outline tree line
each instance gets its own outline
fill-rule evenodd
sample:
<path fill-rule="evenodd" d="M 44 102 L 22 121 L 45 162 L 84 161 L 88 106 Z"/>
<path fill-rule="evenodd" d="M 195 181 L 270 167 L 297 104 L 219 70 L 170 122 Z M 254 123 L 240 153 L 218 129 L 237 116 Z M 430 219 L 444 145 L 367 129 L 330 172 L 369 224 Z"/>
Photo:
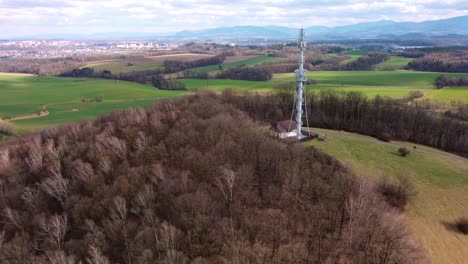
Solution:
<path fill-rule="evenodd" d="M 164 63 L 165 72 L 168 73 L 172 73 L 179 72 L 184 70 L 193 68 L 197 67 L 201 67 L 213 65 L 218 65 L 223 63 L 226 57 L 226 53 L 223 53 L 218 55 L 203 59 L 200 59 L 192 61 L 169 60 L 165 60 Z"/>
<path fill-rule="evenodd" d="M 412 61 L 408 64 L 408 68 L 410 69 L 422 71 L 441 72 L 461 72 L 468 73 L 468 52 L 464 51 L 457 51 L 459 52 L 443 53 L 431 53 L 424 56 L 416 59 Z"/>
<path fill-rule="evenodd" d="M 273 97 L 253 95 L 246 101 L 226 92 L 221 96 L 210 94 L 197 94 L 183 99 L 164 101 L 147 109 L 137 108 L 115 111 L 99 120 L 52 128 L 0 144 L 0 262 L 11 263 L 165 263 L 364 263 L 415 263 L 426 260 L 424 253 L 414 242 L 398 211 L 387 204 L 370 183 L 353 175 L 336 160 L 314 148 L 288 144 L 273 139 L 235 105 L 239 102 L 255 107 L 254 98 L 264 101 L 251 114 L 264 115 L 260 111 Z"/>
<path fill-rule="evenodd" d="M 360 57 L 356 60 L 352 62 L 343 65 L 339 65 L 339 69 L 342 70 L 373 70 L 375 65 L 383 62 L 389 59 L 390 57 L 387 53 L 381 52 L 369 52 L 369 53 Z"/>
<path fill-rule="evenodd" d="M 468 86 L 468 76 L 466 77 L 448 77 L 447 75 L 443 74 L 444 75 L 440 75 L 436 80 L 436 87 L 440 89 L 441 88 L 448 86 L 453 86 L 451 87 L 458 86 Z"/>
<path fill-rule="evenodd" d="M 118 80 L 141 83 L 142 84 L 148 84 L 152 85 L 157 88 L 161 89 L 170 90 L 185 90 L 186 88 L 184 84 L 174 79 L 167 79 L 164 75 L 164 71 L 159 69 L 153 70 L 141 71 L 137 71 L 126 73 L 114 74 L 110 71 L 106 70 L 100 71 L 96 71 L 92 68 L 85 67 L 83 68 L 77 68 L 67 72 L 61 74 L 58 76 L 65 77 L 92 78 L 98 78 Z"/>
<path fill-rule="evenodd" d="M 219 68 L 221 72 L 220 72 L 213 76 L 206 72 L 200 73 L 194 73 L 190 70 L 183 71 L 180 77 L 187 78 L 210 79 L 208 78 L 225 79 L 241 80 L 254 81 L 266 81 L 271 80 L 273 74 L 278 73 L 283 73 L 292 72 L 298 67 L 296 63 L 289 63 L 284 63 L 261 64 L 254 66 L 249 66 L 241 65 L 233 68 L 227 69 L 223 69 L 221 64 Z"/>
<path fill-rule="evenodd" d="M 416 103 L 410 105 L 403 100 L 378 96 L 370 99 L 358 92 L 342 92 L 331 90 L 322 90 L 319 94 L 310 93 L 307 98 L 309 123 L 312 126 L 360 133 L 388 140 L 393 139 L 412 142 L 463 155 L 468 155 L 468 124 L 452 118 L 442 117 L 428 111 Z M 291 105 L 293 105 L 295 93 L 291 88 L 284 87 L 278 89 L 272 94 L 265 96 L 259 96 L 233 97 L 232 102 L 241 109 L 249 113 L 252 118 L 271 123 L 290 118 Z"/>

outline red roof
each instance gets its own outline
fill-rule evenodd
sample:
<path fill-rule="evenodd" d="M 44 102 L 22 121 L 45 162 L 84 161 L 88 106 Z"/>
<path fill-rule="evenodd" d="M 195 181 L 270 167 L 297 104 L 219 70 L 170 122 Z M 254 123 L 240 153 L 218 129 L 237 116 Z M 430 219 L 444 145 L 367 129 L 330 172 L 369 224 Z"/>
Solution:
<path fill-rule="evenodd" d="M 285 120 L 283 121 L 277 122 L 272 128 L 277 132 L 281 133 L 285 133 L 293 131 L 296 129 L 297 123 L 294 121 L 289 120 Z"/>

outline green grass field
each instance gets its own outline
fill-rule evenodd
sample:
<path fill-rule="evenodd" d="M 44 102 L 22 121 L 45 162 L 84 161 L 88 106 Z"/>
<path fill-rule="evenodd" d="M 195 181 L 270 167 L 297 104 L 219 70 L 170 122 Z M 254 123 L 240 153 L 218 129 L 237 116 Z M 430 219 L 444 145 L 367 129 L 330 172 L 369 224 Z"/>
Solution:
<path fill-rule="evenodd" d="M 359 91 L 369 97 L 374 97 L 377 95 L 399 98 L 407 96 L 410 92 L 418 90 L 424 92 L 424 99 L 438 100 L 448 103 L 453 100 L 468 102 L 468 87 L 446 87 L 442 89 L 434 89 L 433 84 L 440 73 L 403 71 L 319 71 L 315 72 L 309 72 L 309 79 L 313 79 L 319 82 L 315 85 L 307 85 L 308 91 L 313 91 L 317 92 L 324 89 L 330 89 L 342 91 Z M 251 90 L 256 91 L 267 91 L 284 84 L 289 84 L 294 88 L 294 74 L 286 73 L 288 74 L 274 74 L 272 81 L 264 82 L 212 79 L 208 80 L 192 79 L 181 79 L 188 89 L 206 89 L 221 90 L 226 88 Z M 450 76 L 467 76 L 468 74 L 447 74 Z"/>
<path fill-rule="evenodd" d="M 36 129 L 58 124 L 68 123 L 88 119 L 92 119 L 99 115 L 108 113 L 113 109 L 148 105 L 150 101 L 170 97 L 184 95 L 190 93 L 185 91 L 169 91 L 159 90 L 149 86 L 133 83 L 111 80 L 27 76 L 21 75 L 2 75 L 0 77 L 0 118 L 15 117 L 36 114 L 44 107 L 49 111 L 49 115 L 44 117 L 11 121 L 20 130 Z M 439 100 L 448 103 L 453 100 L 468 102 L 468 87 L 447 87 L 439 90 L 433 89 L 432 85 L 439 73 L 402 71 L 324 71 L 309 73 L 309 78 L 317 80 L 318 84 L 308 86 L 308 91 L 318 92 L 325 89 L 330 89 L 342 91 L 359 91 L 371 98 L 377 95 L 399 98 L 407 96 L 410 91 L 421 90 L 424 94 L 424 99 Z M 181 79 L 188 89 L 210 89 L 218 91 L 228 88 L 255 91 L 270 91 L 281 85 L 288 84 L 295 87 L 293 74 L 275 74 L 272 80 L 263 82 L 212 79 L 208 80 L 194 79 Z M 103 103 L 82 103 L 80 99 L 91 99 L 103 96 Z M 451 76 L 466 76 L 466 74 L 447 74 Z"/>
<path fill-rule="evenodd" d="M 36 129 L 58 124 L 69 123 L 89 119 L 93 119 L 100 115 L 109 113 L 114 109 L 127 108 L 133 106 L 147 106 L 151 101 L 185 94 L 188 92 L 158 90 L 153 87 L 129 82 L 109 80 L 69 78 L 26 76 L 16 76 L 0 75 L 0 118 L 21 116 L 35 114 L 44 107 L 49 111 L 49 115 L 44 117 L 11 121 L 20 131 Z M 102 96 L 103 102 L 82 103 L 81 99 L 92 99 L 98 96 Z"/>
<path fill-rule="evenodd" d="M 370 51 L 364 50 L 350 50 L 346 52 L 347 54 L 352 55 L 358 55 L 360 56 L 365 55 Z"/>
<path fill-rule="evenodd" d="M 121 73 L 125 73 L 135 71 L 139 71 L 159 69 L 163 68 L 165 66 L 161 63 L 153 62 L 132 62 L 128 60 L 118 59 L 114 60 L 110 60 L 98 61 L 90 63 L 84 66 L 85 67 L 93 68 L 95 71 L 99 71 L 108 70 L 115 74 Z"/>
<path fill-rule="evenodd" d="M 259 56 L 245 60 L 238 61 L 227 63 L 222 64 L 223 69 L 225 70 L 243 65 L 247 66 L 251 66 L 265 63 L 282 61 L 281 60 L 284 58 L 275 57 L 265 55 Z M 199 67 L 190 69 L 192 72 L 197 73 L 205 73 L 209 72 L 218 71 L 219 69 L 219 65 L 209 65 L 211 66 Z"/>
<path fill-rule="evenodd" d="M 330 89 L 348 91 L 359 91 L 370 97 L 377 95 L 399 98 L 408 95 L 409 92 L 418 90 L 423 92 L 425 96 L 424 99 L 439 100 L 448 103 L 452 100 L 468 102 L 468 87 L 446 87 L 442 89 L 434 89 L 433 85 L 436 79 L 442 73 L 405 71 L 318 71 L 316 72 L 309 72 L 309 79 L 317 80 L 317 85 L 308 86 L 308 90 Z M 282 83 L 294 81 L 294 74 L 276 74 L 271 82 L 273 87 Z M 468 74 L 452 73 L 448 73 L 447 76 L 468 76 Z"/>
<path fill-rule="evenodd" d="M 313 141 L 304 144 L 315 146 L 348 165 L 354 173 L 370 177 L 374 181 L 385 175 L 394 178 L 401 174 L 408 175 L 415 186 L 417 194 L 405 213 L 406 219 L 416 237 L 423 243 L 431 257 L 433 263 L 464 263 L 468 257 L 468 236 L 459 234 L 447 229 L 444 223 L 453 221 L 460 216 L 468 216 L 468 160 L 445 152 L 423 146 L 417 145 L 417 149 L 432 152 L 425 153 L 412 150 L 412 144 L 400 142 L 392 142 L 396 144 L 409 147 L 412 151 L 408 157 L 400 157 L 397 152 L 398 146 L 381 142 L 369 137 L 351 133 L 320 129 L 311 130 L 328 136 L 325 142 Z"/>
<path fill-rule="evenodd" d="M 184 83 L 189 90 L 196 89 L 207 89 L 211 90 L 220 91 L 229 88 L 240 90 L 259 91 L 268 91 L 273 89 L 273 86 L 271 82 L 265 82 L 245 81 L 241 80 L 219 79 L 210 79 L 206 80 L 200 79 L 180 79 L 181 82 Z"/>
<path fill-rule="evenodd" d="M 402 70 L 414 59 L 408 58 L 406 58 L 398 56 L 391 56 L 390 59 L 374 66 L 376 70 L 387 71 L 398 70 Z"/>
<path fill-rule="evenodd" d="M 341 64 L 347 64 L 355 61 L 359 59 L 362 55 L 349 55 L 350 58 L 341 62 Z"/>

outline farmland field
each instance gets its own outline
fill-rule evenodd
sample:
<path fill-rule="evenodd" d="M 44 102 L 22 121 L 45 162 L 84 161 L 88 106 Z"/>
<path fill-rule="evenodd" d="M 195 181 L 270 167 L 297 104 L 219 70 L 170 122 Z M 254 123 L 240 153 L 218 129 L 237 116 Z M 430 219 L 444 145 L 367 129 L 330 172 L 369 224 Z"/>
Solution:
<path fill-rule="evenodd" d="M 140 71 L 160 69 L 164 68 L 163 62 L 166 60 L 170 60 L 191 61 L 210 57 L 214 55 L 208 54 L 186 53 L 180 54 L 171 54 L 152 56 L 130 56 L 123 59 L 116 59 L 96 61 L 90 62 L 83 67 L 93 68 L 95 71 L 99 71 L 108 70 L 115 74 L 122 73 L 126 73 L 134 71 Z"/>
<path fill-rule="evenodd" d="M 89 119 L 93 119 L 100 115 L 108 113 L 114 109 L 125 108 L 133 106 L 144 106 L 155 100 L 185 94 L 185 91 L 171 91 L 159 90 L 153 87 L 135 83 L 120 81 L 91 79 L 26 76 L 0 75 L 0 118 L 14 117 L 35 114 L 44 108 L 49 111 L 49 115 L 38 118 L 10 121 L 20 130 L 36 129 L 58 124 L 69 123 Z M 102 97 L 103 102 L 82 102 L 82 99 L 91 100 L 97 97 Z"/>
<path fill-rule="evenodd" d="M 381 63 L 376 65 L 375 68 L 377 70 L 387 71 L 396 70 L 401 70 L 405 68 L 405 67 L 414 59 L 397 56 L 391 56 L 390 59 Z"/>
<path fill-rule="evenodd" d="M 110 60 L 98 61 L 87 64 L 85 67 L 93 68 L 95 71 L 99 71 L 108 70 L 115 74 L 120 73 L 125 73 L 133 71 L 137 71 L 150 70 L 159 69 L 163 68 L 163 64 L 156 62 L 135 62 L 130 60 L 118 59 L 116 60 Z"/>
<path fill-rule="evenodd" d="M 1 74 L 0 79 L 0 118 L 4 119 L 36 114 L 44 108 L 50 113 L 46 116 L 38 118 L 10 121 L 20 130 L 28 130 L 41 128 L 53 125 L 73 122 L 88 119 L 92 119 L 102 114 L 108 113 L 113 109 L 148 105 L 152 100 L 188 94 L 188 91 L 175 91 L 159 90 L 149 86 L 128 82 L 111 80 L 49 77 L 41 77 L 26 75 Z M 359 91 L 371 98 L 378 95 L 400 98 L 408 95 L 409 92 L 418 90 L 424 93 L 423 99 L 439 100 L 449 103 L 453 100 L 468 102 L 468 87 L 448 87 L 438 90 L 431 87 L 434 81 L 441 73 L 399 71 L 354 71 L 350 72 L 342 71 L 337 72 L 328 71 L 324 72 L 310 72 L 309 78 L 317 80 L 318 84 L 314 85 L 308 85 L 308 91 L 318 92 L 325 89 L 330 89 L 342 91 Z M 275 74 L 271 81 L 265 82 L 212 79 L 208 80 L 196 79 L 181 79 L 188 89 L 210 89 L 218 91 L 228 88 L 263 92 L 271 90 L 281 85 L 295 86 L 293 74 Z M 103 97 L 103 102 L 81 102 L 81 100 L 92 100 L 97 97 Z M 464 74 L 447 74 L 451 76 L 460 76 Z"/>
<path fill-rule="evenodd" d="M 315 79 L 319 84 L 307 85 L 308 91 L 319 91 L 325 89 L 330 89 L 344 91 L 357 91 L 361 92 L 369 97 L 373 97 L 377 95 L 399 98 L 407 96 L 409 92 L 418 90 L 424 92 L 424 98 L 435 100 L 440 100 L 448 103 L 452 100 L 457 100 L 468 102 L 468 87 L 446 87 L 442 89 L 434 89 L 433 84 L 440 73 L 400 71 L 319 71 L 317 72 L 309 72 L 309 79 Z M 289 84 L 294 88 L 294 74 L 275 74 L 272 80 L 267 82 L 261 82 L 230 80 L 210 79 L 211 80 L 189 79 L 180 80 L 190 89 L 209 89 L 218 90 L 227 88 L 253 90 L 256 91 L 267 91 L 284 84 Z M 466 74 L 447 74 L 450 76 L 466 76 Z"/>
<path fill-rule="evenodd" d="M 352 171 L 359 175 L 367 176 L 374 180 L 384 175 L 394 178 L 402 174 L 407 175 L 415 185 L 417 194 L 408 207 L 405 216 L 413 232 L 427 249 L 434 263 L 446 263 L 449 258 L 451 263 L 464 263 L 468 257 L 468 237 L 457 233 L 447 228 L 446 224 L 467 213 L 468 195 L 468 160 L 445 152 L 419 145 L 416 150 L 411 149 L 415 144 L 399 142 L 385 143 L 369 137 L 351 133 L 320 129 L 312 129 L 316 132 L 327 135 L 325 142 L 314 141 L 306 143 L 323 150 L 349 166 Z M 410 155 L 406 157 L 399 156 L 397 150 L 399 146 L 407 146 L 411 151 Z"/>
<path fill-rule="evenodd" d="M 247 66 L 251 66 L 270 62 L 277 62 L 283 59 L 284 58 L 275 57 L 264 55 L 260 56 L 258 56 L 244 60 L 230 62 L 222 64 L 222 66 L 224 70 L 236 67 L 243 65 Z M 218 71 L 219 69 L 219 65 L 209 65 L 211 66 L 206 66 L 202 67 L 192 68 L 191 71 L 195 73 L 203 73 L 207 72 Z"/>

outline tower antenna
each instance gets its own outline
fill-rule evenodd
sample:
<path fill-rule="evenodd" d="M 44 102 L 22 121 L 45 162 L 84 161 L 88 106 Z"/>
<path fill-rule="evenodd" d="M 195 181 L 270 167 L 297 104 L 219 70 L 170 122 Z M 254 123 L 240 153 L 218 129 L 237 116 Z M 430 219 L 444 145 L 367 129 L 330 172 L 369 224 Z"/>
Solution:
<path fill-rule="evenodd" d="M 304 92 L 306 84 L 307 78 L 307 70 L 304 69 L 304 51 L 306 47 L 305 32 L 303 28 L 300 29 L 298 46 L 299 50 L 299 68 L 295 72 L 297 86 L 296 99 L 296 140 L 300 140 L 302 135 L 301 131 L 302 127 L 302 120 L 303 108 L 306 108 L 305 103 Z"/>

